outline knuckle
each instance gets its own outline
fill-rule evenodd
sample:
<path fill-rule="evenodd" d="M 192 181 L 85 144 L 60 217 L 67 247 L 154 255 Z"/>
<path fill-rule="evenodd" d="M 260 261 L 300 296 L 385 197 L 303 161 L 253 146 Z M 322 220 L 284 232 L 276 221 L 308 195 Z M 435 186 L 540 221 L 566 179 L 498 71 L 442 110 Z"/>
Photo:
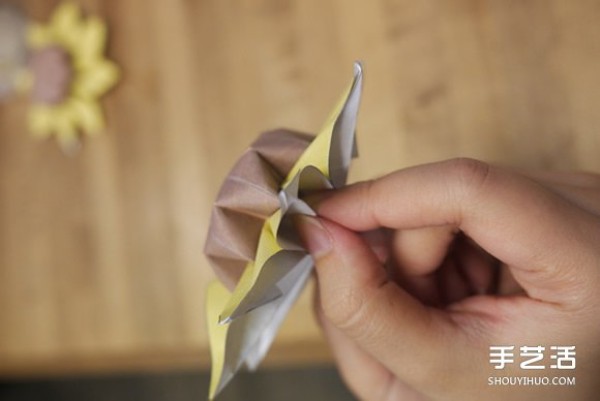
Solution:
<path fill-rule="evenodd" d="M 491 168 L 490 164 L 484 162 L 476 159 L 466 158 L 461 158 L 449 160 L 450 167 L 449 171 L 453 179 L 458 186 L 461 192 L 461 195 L 474 195 L 480 192 L 489 179 Z"/>
<path fill-rule="evenodd" d="M 376 221 L 376 215 L 372 208 L 377 204 L 376 200 L 378 199 L 376 194 L 375 181 L 373 180 L 369 180 L 362 182 L 360 187 L 362 192 L 360 198 L 365 200 L 362 204 L 362 206 L 358 212 L 360 220 L 372 221 Z"/>
<path fill-rule="evenodd" d="M 379 286 L 366 291 L 364 288 L 358 289 L 352 289 L 350 288 L 338 291 L 335 302 L 330 302 L 325 313 L 330 322 L 352 339 L 363 346 L 367 346 L 375 344 L 383 338 L 389 338 L 391 334 L 389 330 L 389 325 L 381 318 L 381 307 L 388 303 L 389 291 L 391 287 L 397 285 L 387 281 Z"/>
<path fill-rule="evenodd" d="M 353 337 L 362 334 L 366 327 L 369 320 L 368 305 L 367 298 L 359 290 L 351 288 L 344 288 L 337 291 L 335 296 L 330 298 L 323 306 L 323 311 L 328 320 L 338 328 Z"/>

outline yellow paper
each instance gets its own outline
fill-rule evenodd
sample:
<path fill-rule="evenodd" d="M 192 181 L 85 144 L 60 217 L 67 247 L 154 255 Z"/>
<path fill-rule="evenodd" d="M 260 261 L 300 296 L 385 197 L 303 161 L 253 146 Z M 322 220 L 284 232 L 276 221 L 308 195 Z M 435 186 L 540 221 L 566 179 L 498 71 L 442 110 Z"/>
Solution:
<path fill-rule="evenodd" d="M 206 314 L 209 337 L 211 340 L 211 352 L 212 368 L 213 372 L 222 372 L 223 368 L 225 349 L 226 344 L 225 340 L 227 333 L 228 325 L 222 325 L 218 324 L 219 316 L 228 299 L 231 295 L 221 283 L 215 281 L 210 283 L 207 289 L 207 307 Z M 211 380 L 209 392 L 211 400 L 216 391 L 220 380 Z"/>
<path fill-rule="evenodd" d="M 70 152 L 78 145 L 78 133 L 93 135 L 100 132 L 104 127 L 104 116 L 98 100 L 115 85 L 121 75 L 116 64 L 104 57 L 107 37 L 106 23 L 97 17 L 83 18 L 80 9 L 74 2 L 68 1 L 59 5 L 47 25 L 32 23 L 28 31 L 29 46 L 34 50 L 50 46 L 58 46 L 70 56 L 74 73 L 68 97 L 61 104 L 33 104 L 28 113 L 28 124 L 33 136 L 40 137 L 56 136 L 61 147 L 66 151 Z M 19 88 L 26 90 L 32 86 L 34 77 L 24 75 Z"/>

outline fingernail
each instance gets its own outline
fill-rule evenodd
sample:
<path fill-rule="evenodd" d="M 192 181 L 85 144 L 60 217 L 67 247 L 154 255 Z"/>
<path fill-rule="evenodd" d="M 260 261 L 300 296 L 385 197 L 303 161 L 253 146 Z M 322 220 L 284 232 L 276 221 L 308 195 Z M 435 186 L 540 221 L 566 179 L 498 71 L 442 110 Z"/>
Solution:
<path fill-rule="evenodd" d="M 317 218 L 305 215 L 297 215 L 295 218 L 295 222 L 300 234 L 301 239 L 308 250 L 315 259 L 317 259 L 325 255 L 331 251 L 332 247 L 332 241 L 329 233 L 327 230 Z"/>

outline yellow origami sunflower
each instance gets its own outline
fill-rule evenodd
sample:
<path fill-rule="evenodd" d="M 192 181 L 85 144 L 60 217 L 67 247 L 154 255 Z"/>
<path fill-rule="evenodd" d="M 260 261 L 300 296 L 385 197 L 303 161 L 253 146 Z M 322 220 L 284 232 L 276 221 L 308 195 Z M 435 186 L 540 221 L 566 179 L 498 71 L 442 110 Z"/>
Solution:
<path fill-rule="evenodd" d="M 28 43 L 31 49 L 30 82 L 29 86 L 32 92 L 32 104 L 28 117 L 29 128 L 34 136 L 43 138 L 55 135 L 64 150 L 71 151 L 78 146 L 78 133 L 91 135 L 100 132 L 104 127 L 104 117 L 99 100 L 119 79 L 119 69 L 114 63 L 104 57 L 107 38 L 106 24 L 100 19 L 94 16 L 84 19 L 78 6 L 70 1 L 58 6 L 47 25 L 32 23 L 28 31 Z"/>

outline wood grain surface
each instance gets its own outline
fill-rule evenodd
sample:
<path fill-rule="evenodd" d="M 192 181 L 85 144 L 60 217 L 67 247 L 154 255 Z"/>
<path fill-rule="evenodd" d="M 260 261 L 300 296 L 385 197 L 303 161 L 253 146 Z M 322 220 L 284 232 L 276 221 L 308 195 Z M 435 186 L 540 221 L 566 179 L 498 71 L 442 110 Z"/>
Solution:
<path fill-rule="evenodd" d="M 352 60 L 361 59 L 365 67 L 365 88 L 358 135 L 360 157 L 352 166 L 351 181 L 374 177 L 401 167 L 457 156 L 467 156 L 524 168 L 539 168 L 600 170 L 600 2 L 593 0 L 459 0 L 437 1 L 385 0 L 80 0 L 86 12 L 104 16 L 110 25 L 109 56 L 121 64 L 124 79 L 104 100 L 109 127 L 102 135 L 85 139 L 83 149 L 76 156 L 66 157 L 52 140 L 36 141 L 29 136 L 24 125 L 28 99 L 14 98 L 0 105 L 0 375 L 207 366 L 208 356 L 203 307 L 205 285 L 213 276 L 201 252 L 212 202 L 224 176 L 247 145 L 263 130 L 282 126 L 312 133 L 318 129 L 351 75 Z M 285 324 L 269 360 L 281 364 L 327 361 L 330 357 L 313 322 L 308 292 Z M 45 20 L 57 1 L 15 0 L 34 19 Z"/>

